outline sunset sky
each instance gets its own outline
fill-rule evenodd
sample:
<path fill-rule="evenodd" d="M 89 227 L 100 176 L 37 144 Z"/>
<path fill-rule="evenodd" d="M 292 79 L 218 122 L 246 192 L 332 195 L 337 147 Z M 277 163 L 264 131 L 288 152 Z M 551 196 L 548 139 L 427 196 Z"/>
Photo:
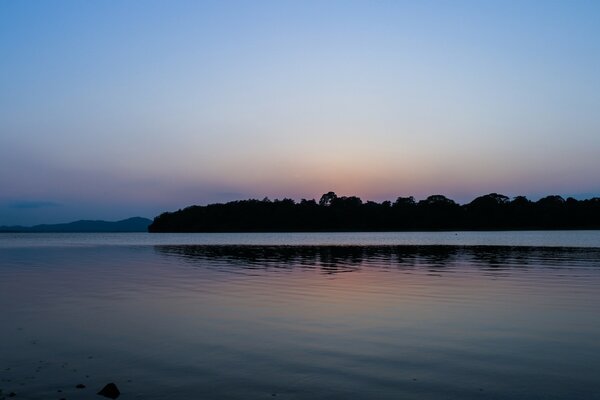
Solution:
<path fill-rule="evenodd" d="M 239 1 L 1 1 L 0 12 L 0 225 L 67 222 L 78 219 L 120 219 L 136 215 L 148 217 L 189 205 L 249 198 L 316 198 L 328 191 L 380 201 L 400 196 L 442 194 L 461 202 L 492 192 L 536 198 L 550 193 L 583 198 L 600 195 L 600 2 L 596 1 Z"/>

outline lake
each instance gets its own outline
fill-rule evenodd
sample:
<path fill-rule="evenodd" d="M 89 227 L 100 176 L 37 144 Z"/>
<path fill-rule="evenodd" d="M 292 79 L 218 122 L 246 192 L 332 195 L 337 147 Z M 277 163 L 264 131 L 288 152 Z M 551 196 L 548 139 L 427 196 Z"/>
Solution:
<path fill-rule="evenodd" d="M 600 399 L 600 231 L 565 232 L 499 232 L 251 234 L 0 234 L 0 399 L 14 391 L 16 399 L 89 399 L 108 382 L 116 383 L 125 399 Z"/>

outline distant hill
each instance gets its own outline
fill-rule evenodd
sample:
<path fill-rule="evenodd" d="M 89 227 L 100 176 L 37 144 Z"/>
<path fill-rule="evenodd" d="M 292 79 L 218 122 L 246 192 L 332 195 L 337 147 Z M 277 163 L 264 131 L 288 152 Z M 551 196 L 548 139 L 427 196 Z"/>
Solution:
<path fill-rule="evenodd" d="M 111 222 L 112 221 L 90 220 L 81 220 L 69 223 L 55 224 L 46 224 L 29 227 L 17 226 L 0 226 L 0 232 L 51 232 L 64 232 L 68 233 L 83 232 L 98 232 L 102 233 L 115 232 L 147 232 L 148 228 L 152 221 L 150 219 L 139 217 L 134 217 L 123 220 Z"/>

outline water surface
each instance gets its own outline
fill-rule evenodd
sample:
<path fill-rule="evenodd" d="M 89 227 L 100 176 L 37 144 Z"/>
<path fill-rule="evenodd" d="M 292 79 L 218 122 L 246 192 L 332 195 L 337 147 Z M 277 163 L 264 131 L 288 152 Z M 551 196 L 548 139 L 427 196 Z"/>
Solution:
<path fill-rule="evenodd" d="M 3 244 L 0 249 L 0 389 L 24 399 L 91 399 L 104 384 L 114 381 L 122 391 L 121 399 L 275 399 L 598 399 L 600 391 L 600 248 L 503 246 L 289 246 L 93 244 L 81 237 L 77 246 L 71 238 L 62 245 L 28 246 Z M 82 382 L 86 389 L 74 388 Z"/>
<path fill-rule="evenodd" d="M 483 245 L 506 246 L 584 247 L 600 247 L 600 230 L 575 230 L 571 231 L 460 231 L 438 232 L 367 232 L 257 233 L 0 233 L 0 247 L 82 246 L 99 245 L 312 245 L 367 245 L 371 246 L 390 245 L 438 245 L 479 246 Z"/>

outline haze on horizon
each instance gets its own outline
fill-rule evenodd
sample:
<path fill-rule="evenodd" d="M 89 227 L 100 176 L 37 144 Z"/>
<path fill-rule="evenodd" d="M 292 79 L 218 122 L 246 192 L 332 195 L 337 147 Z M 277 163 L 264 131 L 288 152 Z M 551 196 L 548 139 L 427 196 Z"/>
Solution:
<path fill-rule="evenodd" d="M 534 198 L 551 193 L 582 198 L 600 195 L 600 3 L 591 1 L 549 2 L 520 1 L 392 2 L 345 1 L 261 2 L 160 1 L 88 2 L 66 1 L 40 2 L 3 1 L 0 10 L 0 225 L 52 223 L 81 219 L 119 219 L 137 215 L 149 217 L 188 205 L 247 198 L 316 198 L 328 191 L 375 200 L 394 200 L 397 196 L 443 194 L 460 202 L 491 192 Z"/>

